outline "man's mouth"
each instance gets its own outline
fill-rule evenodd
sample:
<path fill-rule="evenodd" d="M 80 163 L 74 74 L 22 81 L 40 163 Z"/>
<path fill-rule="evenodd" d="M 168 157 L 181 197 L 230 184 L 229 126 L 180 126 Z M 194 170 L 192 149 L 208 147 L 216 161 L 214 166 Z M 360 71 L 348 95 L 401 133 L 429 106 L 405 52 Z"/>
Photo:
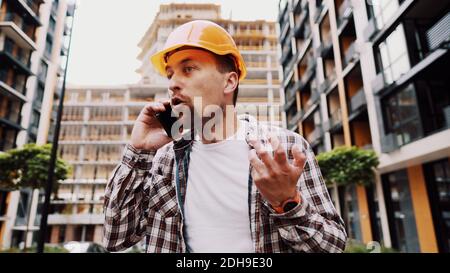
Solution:
<path fill-rule="evenodd" d="M 181 99 L 177 97 L 173 97 L 171 100 L 171 104 L 172 106 L 176 106 L 183 103 L 185 102 Z"/>

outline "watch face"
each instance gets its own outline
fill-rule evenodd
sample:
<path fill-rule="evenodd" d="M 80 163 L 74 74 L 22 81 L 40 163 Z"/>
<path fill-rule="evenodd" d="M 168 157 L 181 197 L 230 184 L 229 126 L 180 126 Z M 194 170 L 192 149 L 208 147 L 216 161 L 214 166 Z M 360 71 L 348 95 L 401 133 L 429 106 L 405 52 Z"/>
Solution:
<path fill-rule="evenodd" d="M 286 203 L 284 207 L 283 208 L 284 212 L 287 212 L 291 210 L 297 206 L 298 204 L 297 202 L 293 201 Z"/>

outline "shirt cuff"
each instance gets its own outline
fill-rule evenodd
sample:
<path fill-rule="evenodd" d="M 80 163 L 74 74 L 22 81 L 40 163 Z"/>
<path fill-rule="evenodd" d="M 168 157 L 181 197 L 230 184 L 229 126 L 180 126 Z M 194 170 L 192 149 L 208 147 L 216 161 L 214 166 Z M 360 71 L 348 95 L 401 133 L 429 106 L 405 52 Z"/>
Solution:
<path fill-rule="evenodd" d="M 264 202 L 265 208 L 269 211 L 269 215 L 274 218 L 279 219 L 294 219 L 303 218 L 307 216 L 307 215 L 311 213 L 311 208 L 308 202 L 303 198 L 301 198 L 301 202 L 296 205 L 298 206 L 296 206 L 287 212 L 283 213 L 277 213 L 268 202 Z"/>
<path fill-rule="evenodd" d="M 134 148 L 131 144 L 127 144 L 124 151 L 122 158 L 122 163 L 126 165 L 131 168 L 135 168 L 143 170 L 150 170 L 150 169 L 152 165 L 152 161 L 157 151 L 150 151 L 142 150 Z"/>

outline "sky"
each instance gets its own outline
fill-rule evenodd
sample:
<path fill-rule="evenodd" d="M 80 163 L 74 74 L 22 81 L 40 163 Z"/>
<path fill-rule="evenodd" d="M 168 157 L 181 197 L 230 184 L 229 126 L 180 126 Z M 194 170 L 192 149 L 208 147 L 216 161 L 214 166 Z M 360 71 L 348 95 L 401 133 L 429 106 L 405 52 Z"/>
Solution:
<path fill-rule="evenodd" d="M 161 0 L 78 0 L 71 43 L 70 56 L 67 74 L 67 83 L 77 85 L 112 85 L 136 83 L 140 77 L 135 71 L 141 63 L 136 59 L 141 50 L 136 46 L 152 22 L 159 9 L 159 4 L 178 3 L 210 3 L 221 4 L 222 18 L 229 18 L 231 14 L 233 20 L 251 20 L 262 19 L 275 21 L 278 14 L 278 0 L 196 0 L 173 1 Z"/>

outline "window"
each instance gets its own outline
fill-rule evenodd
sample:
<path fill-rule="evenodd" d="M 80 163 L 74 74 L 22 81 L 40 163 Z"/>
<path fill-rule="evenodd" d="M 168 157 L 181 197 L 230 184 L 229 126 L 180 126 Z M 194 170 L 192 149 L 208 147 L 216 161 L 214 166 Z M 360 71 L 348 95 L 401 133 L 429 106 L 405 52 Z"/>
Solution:
<path fill-rule="evenodd" d="M 47 58 L 50 58 L 52 50 L 53 44 L 53 42 L 51 38 L 47 37 L 46 42 L 45 50 L 45 54 Z"/>
<path fill-rule="evenodd" d="M 54 19 L 51 17 L 50 16 L 49 23 L 49 31 L 52 33 L 56 32 L 55 31 L 56 22 L 55 19 Z"/>
<path fill-rule="evenodd" d="M 0 217 L 6 214 L 7 208 L 7 200 L 8 194 L 9 192 L 1 190 L 0 191 Z"/>
<path fill-rule="evenodd" d="M 406 170 L 400 170 L 383 176 L 384 195 L 386 199 L 386 209 L 388 213 L 389 225 L 393 246 L 403 252 L 420 252 L 419 244 L 414 213 L 410 191 L 408 177 Z"/>
<path fill-rule="evenodd" d="M 39 72 L 39 80 L 41 80 L 43 82 L 47 81 L 46 80 L 48 68 L 48 65 L 44 62 L 43 61 L 40 63 Z"/>
<path fill-rule="evenodd" d="M 405 145 L 421 137 L 422 133 L 421 125 L 419 117 L 419 112 L 416 100 L 414 84 L 410 84 L 410 85 L 396 93 L 388 96 L 382 100 L 382 108 L 385 112 L 385 128 L 386 134 L 394 134 L 397 145 Z"/>
<path fill-rule="evenodd" d="M 450 174 L 450 158 L 445 158 L 445 159 L 437 161 L 424 165 L 425 174 L 431 209 L 432 209 L 433 220 L 438 244 L 440 252 L 450 252 Z"/>
<path fill-rule="evenodd" d="M 20 193 L 20 197 L 17 210 L 17 215 L 15 225 L 26 225 L 27 223 L 27 219 L 29 211 L 30 201 L 31 203 L 32 192 L 29 188 L 25 190 L 21 190 Z"/>
<path fill-rule="evenodd" d="M 0 151 L 5 151 L 11 149 L 15 147 L 15 142 L 17 133 L 16 129 L 14 129 L 0 123 Z"/>
<path fill-rule="evenodd" d="M 416 82 L 417 100 L 420 110 L 424 133 L 425 135 L 429 135 L 450 127 L 450 79 L 444 74 L 449 71 L 442 69 L 443 66 L 436 65 L 436 69 L 430 71 L 428 79 L 419 80 Z"/>
<path fill-rule="evenodd" d="M 376 52 L 378 64 L 377 63 L 378 72 L 383 73 L 385 83 L 390 84 L 400 78 L 404 73 L 408 72 L 411 66 L 410 64 L 408 52 L 403 25 L 399 25 L 386 39 L 376 47 Z"/>
<path fill-rule="evenodd" d="M 369 12 L 370 16 L 368 17 L 374 17 L 376 18 L 377 28 L 380 29 L 395 15 L 396 11 L 397 11 L 404 0 L 374 0 L 376 1 L 371 1 L 372 3 L 369 7 Z"/>
<path fill-rule="evenodd" d="M 40 117 L 40 113 L 38 111 L 34 110 L 32 115 L 31 126 L 31 127 L 35 127 L 38 128 L 39 126 Z"/>
<path fill-rule="evenodd" d="M 381 224 L 381 219 L 379 209 L 379 201 L 377 191 L 375 185 L 371 185 L 367 187 L 366 188 L 366 194 L 368 202 L 369 213 L 373 240 L 377 241 L 383 244 L 383 236 Z"/>
<path fill-rule="evenodd" d="M 356 185 L 349 185 L 347 186 L 340 186 L 338 189 L 342 217 L 344 221 L 347 232 L 349 237 L 356 240 L 362 242 L 362 238 L 360 222 L 358 202 L 356 192 Z"/>

